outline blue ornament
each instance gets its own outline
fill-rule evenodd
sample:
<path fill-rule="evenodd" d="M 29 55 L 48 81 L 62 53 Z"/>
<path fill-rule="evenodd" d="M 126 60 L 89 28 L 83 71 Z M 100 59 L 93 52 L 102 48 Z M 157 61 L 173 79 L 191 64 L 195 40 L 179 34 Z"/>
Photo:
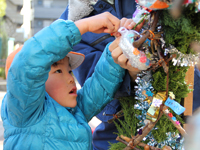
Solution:
<path fill-rule="evenodd" d="M 172 119 L 174 121 L 176 121 L 176 117 L 173 116 Z"/>
<path fill-rule="evenodd" d="M 147 66 L 151 65 L 150 64 L 150 60 L 148 58 L 145 64 Z"/>
<path fill-rule="evenodd" d="M 153 97 L 153 93 L 150 91 L 146 91 L 146 94 L 149 96 Z"/>

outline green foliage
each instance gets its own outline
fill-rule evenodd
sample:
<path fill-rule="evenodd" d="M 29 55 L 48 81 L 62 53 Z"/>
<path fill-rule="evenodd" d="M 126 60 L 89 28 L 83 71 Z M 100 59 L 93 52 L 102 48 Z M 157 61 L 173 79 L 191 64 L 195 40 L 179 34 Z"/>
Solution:
<path fill-rule="evenodd" d="M 0 18 L 4 16 L 5 14 L 6 5 L 6 1 L 4 0 L 0 0 Z"/>
<path fill-rule="evenodd" d="M 0 49 L 1 50 L 0 53 L 0 59 L 6 59 L 7 58 L 7 54 L 8 40 L 7 34 L 4 32 L 2 33 L 0 33 L 0 37 L 2 41 L 2 45 L 0 45 L 1 46 Z"/>
<path fill-rule="evenodd" d="M 171 62 L 169 65 L 169 91 L 172 91 L 176 96 L 176 102 L 177 100 L 180 104 L 181 98 L 182 98 L 186 97 L 188 92 L 189 92 L 188 86 L 185 82 L 185 75 L 188 69 L 188 67 L 173 66 L 173 65 Z M 152 84 L 156 92 L 161 91 L 165 91 L 166 89 L 166 81 L 167 77 L 163 69 L 164 68 L 161 68 L 154 73 L 153 74 L 153 80 Z"/>
<path fill-rule="evenodd" d="M 123 110 L 124 116 L 124 120 L 118 119 L 119 123 L 115 122 L 114 122 L 117 128 L 118 132 L 119 133 L 116 133 L 118 136 L 123 135 L 131 138 L 131 136 L 136 134 L 137 130 L 137 123 L 140 121 L 136 118 L 135 114 L 141 114 L 140 110 L 134 109 L 134 105 L 136 102 L 136 100 L 132 97 L 124 97 L 120 99 L 120 102 Z M 125 145 L 121 143 L 116 143 L 112 144 L 111 142 L 111 145 L 110 150 L 121 150 L 126 147 L 125 146 Z"/>
<path fill-rule="evenodd" d="M 166 10 L 162 11 L 162 16 L 161 14 L 160 19 L 164 32 L 165 40 L 167 45 L 170 44 L 174 45 L 178 50 L 185 54 L 193 53 L 193 52 L 190 47 L 191 42 L 196 41 L 200 41 L 200 20 L 200 13 L 195 13 L 195 4 L 191 4 L 186 7 L 185 6 L 182 14 L 181 17 L 176 20 L 172 18 L 168 10 Z"/>
<path fill-rule="evenodd" d="M 6 79 L 5 74 L 5 68 L 0 68 L 0 76 L 1 78 Z"/>
<path fill-rule="evenodd" d="M 126 146 L 126 145 L 120 142 L 116 143 L 112 144 L 114 143 L 110 143 L 110 145 L 109 150 L 123 150 Z"/>
<path fill-rule="evenodd" d="M 137 114 L 141 112 L 139 111 L 135 109 L 134 110 L 134 105 L 136 101 L 135 100 L 133 97 L 123 97 L 125 98 L 121 98 L 120 101 L 124 114 L 124 121 L 122 121 L 120 120 L 121 125 L 124 130 L 123 129 L 123 134 L 118 134 L 120 135 L 124 135 L 130 137 L 132 136 L 130 135 L 135 135 L 137 127 L 136 124 L 138 121 L 136 117 L 135 118 L 135 114 Z"/>
<path fill-rule="evenodd" d="M 180 103 L 183 98 L 187 96 L 187 92 L 188 94 L 190 91 L 187 84 L 185 82 L 185 76 L 188 69 L 188 67 L 173 66 L 173 65 L 171 62 L 169 65 L 169 91 L 171 91 L 176 95 L 175 100 Z M 178 133 L 178 131 L 166 116 L 163 115 L 157 123 L 156 126 L 159 129 L 157 130 L 152 130 L 152 134 L 153 134 L 156 141 L 161 142 L 165 140 L 166 138 L 166 133 L 169 132 L 174 132 Z M 161 91 L 165 91 L 166 89 L 166 78 L 167 78 L 163 68 L 161 68 L 154 73 L 153 74 L 153 80 L 152 84 L 156 92 Z M 176 115 L 171 109 L 170 111 L 182 124 L 184 123 L 182 118 L 180 117 L 182 116 Z"/>
<path fill-rule="evenodd" d="M 193 3 L 184 8 L 182 16 L 179 19 L 175 20 L 171 17 L 169 11 L 167 10 L 162 11 L 162 15 L 160 17 L 161 24 L 164 31 L 164 38 L 167 45 L 171 44 L 177 48 L 181 52 L 185 54 L 194 53 L 190 48 L 191 42 L 195 41 L 200 41 L 200 20 L 200 13 L 195 13 L 195 8 Z M 141 111 L 134 109 L 134 105 L 136 101 L 134 98 L 126 97 L 120 100 L 124 114 L 124 120 L 119 120 L 120 124 L 116 124 L 118 131 L 117 135 L 123 135 L 129 137 L 136 134 L 137 124 L 140 120 L 135 117 L 136 114 L 141 114 Z M 179 103 L 181 103 L 183 99 L 190 91 L 185 81 L 185 77 L 188 67 L 173 66 L 172 61 L 169 64 L 169 91 L 171 91 L 176 95 L 175 100 Z M 158 143 L 162 142 L 162 141 L 166 140 L 166 132 L 173 132 L 178 133 L 178 131 L 175 127 L 164 114 L 157 123 L 156 126 L 157 130 L 152 130 L 151 132 Z M 154 87 L 154 91 L 157 92 L 162 91 L 166 91 L 166 85 L 167 77 L 162 67 L 153 72 L 153 77 L 152 86 Z M 111 144 L 110 150 L 121 150 L 126 146 L 120 142 L 116 144 Z M 170 111 L 180 122 L 182 125 L 184 122 L 182 116 L 176 115 L 171 109 Z M 146 143 L 149 141 L 142 141 Z"/>
<path fill-rule="evenodd" d="M 8 38 L 5 28 L 4 19 L 2 18 L 0 18 L 0 41 L 1 39 L 0 46 L 0 59 L 6 59 L 7 57 L 7 52 L 8 42 Z"/>
<path fill-rule="evenodd" d="M 140 115 L 141 111 L 133 108 L 136 101 L 134 98 L 129 97 L 125 97 L 121 99 L 120 100 L 120 104 L 121 103 L 124 114 L 124 121 L 120 120 L 119 119 L 120 125 L 116 123 L 117 129 L 118 129 L 118 133 L 117 133 L 119 136 L 122 135 L 129 137 L 133 136 L 131 135 L 136 135 L 137 123 L 141 120 L 138 120 L 135 116 L 136 114 Z M 172 91 L 175 95 L 176 96 L 175 100 L 180 103 L 183 98 L 187 96 L 187 94 L 189 91 L 188 86 L 185 82 L 185 74 L 187 71 L 188 67 L 183 67 L 175 66 L 174 67 L 172 63 L 170 63 L 169 68 L 169 91 Z M 152 133 L 156 141 L 160 143 L 161 142 L 165 140 L 167 136 L 166 135 L 167 132 L 173 132 L 178 133 L 178 131 L 174 125 L 171 122 L 164 114 L 157 123 L 155 127 L 158 129 L 156 130 L 152 130 Z M 166 74 L 163 69 L 162 67 L 153 73 L 153 79 L 152 84 L 155 90 L 155 92 L 161 91 L 165 91 L 166 89 L 166 78 L 167 80 Z M 180 117 L 182 116 L 176 115 L 171 109 L 170 111 L 182 124 L 184 123 L 182 118 Z M 114 144 L 112 144 L 111 148 L 114 149 L 113 146 L 118 147 Z M 148 144 L 148 141 L 143 142 Z"/>

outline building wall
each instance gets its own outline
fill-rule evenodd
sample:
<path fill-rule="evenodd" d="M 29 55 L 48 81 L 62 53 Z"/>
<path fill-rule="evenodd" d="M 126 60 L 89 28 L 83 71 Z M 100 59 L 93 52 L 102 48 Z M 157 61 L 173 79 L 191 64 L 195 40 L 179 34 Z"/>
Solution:
<path fill-rule="evenodd" d="M 24 36 L 25 40 L 30 38 L 31 36 L 32 38 L 31 27 L 31 20 L 33 20 L 33 12 L 32 7 L 31 3 L 32 5 L 32 0 L 23 0 L 23 7 L 21 13 L 23 16 L 23 23 L 22 27 L 24 30 Z"/>
<path fill-rule="evenodd" d="M 48 26 L 54 21 L 59 18 L 66 8 L 68 4 L 68 0 L 6 0 L 7 5 L 6 12 L 6 26 L 5 24 L 6 31 L 9 37 L 15 38 L 15 44 L 19 43 L 23 44 L 25 40 L 26 40 L 45 27 Z"/>
<path fill-rule="evenodd" d="M 5 23 L 5 29 L 7 33 L 8 37 L 10 37 L 14 38 L 16 42 L 22 43 L 24 42 L 23 31 L 18 30 L 21 26 L 23 23 L 23 17 L 20 13 L 23 5 L 23 0 L 6 0 L 7 8 L 6 6 Z"/>
<path fill-rule="evenodd" d="M 34 19 L 32 21 L 31 26 L 33 35 L 39 31 L 43 28 L 50 25 L 52 22 L 59 18 L 62 13 L 63 13 L 66 8 L 68 4 L 68 0 L 33 0 L 33 4 L 34 14 L 33 12 Z"/>
<path fill-rule="evenodd" d="M 16 5 L 23 5 L 23 0 L 8 0 L 11 2 Z"/>

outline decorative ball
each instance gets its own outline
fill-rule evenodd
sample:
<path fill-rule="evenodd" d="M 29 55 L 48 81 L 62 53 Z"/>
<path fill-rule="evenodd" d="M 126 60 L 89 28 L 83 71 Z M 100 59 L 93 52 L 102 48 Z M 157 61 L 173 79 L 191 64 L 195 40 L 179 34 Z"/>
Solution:
<path fill-rule="evenodd" d="M 140 53 L 140 51 L 136 48 L 134 48 L 133 53 L 135 55 L 139 55 Z"/>
<path fill-rule="evenodd" d="M 150 150 L 150 146 L 149 145 L 145 145 L 144 148 L 144 150 Z"/>
<path fill-rule="evenodd" d="M 171 113 L 168 114 L 169 117 L 173 117 L 173 114 Z"/>
<path fill-rule="evenodd" d="M 139 135 L 142 135 L 142 130 L 141 128 L 138 132 Z"/>
<path fill-rule="evenodd" d="M 140 61 L 141 63 L 145 63 L 147 60 L 146 56 L 142 56 L 144 57 L 140 57 Z"/>

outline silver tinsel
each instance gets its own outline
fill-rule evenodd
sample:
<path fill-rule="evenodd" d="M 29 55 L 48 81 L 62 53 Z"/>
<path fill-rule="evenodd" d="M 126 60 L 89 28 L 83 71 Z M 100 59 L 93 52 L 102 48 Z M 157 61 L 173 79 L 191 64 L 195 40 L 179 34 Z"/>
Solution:
<path fill-rule="evenodd" d="M 199 60 L 199 53 L 197 54 L 184 54 L 182 53 L 178 50 L 172 45 L 169 46 L 169 47 L 165 49 L 165 55 L 169 54 L 167 53 L 172 54 L 177 54 L 177 57 L 172 59 L 173 65 L 176 66 L 194 66 Z"/>

